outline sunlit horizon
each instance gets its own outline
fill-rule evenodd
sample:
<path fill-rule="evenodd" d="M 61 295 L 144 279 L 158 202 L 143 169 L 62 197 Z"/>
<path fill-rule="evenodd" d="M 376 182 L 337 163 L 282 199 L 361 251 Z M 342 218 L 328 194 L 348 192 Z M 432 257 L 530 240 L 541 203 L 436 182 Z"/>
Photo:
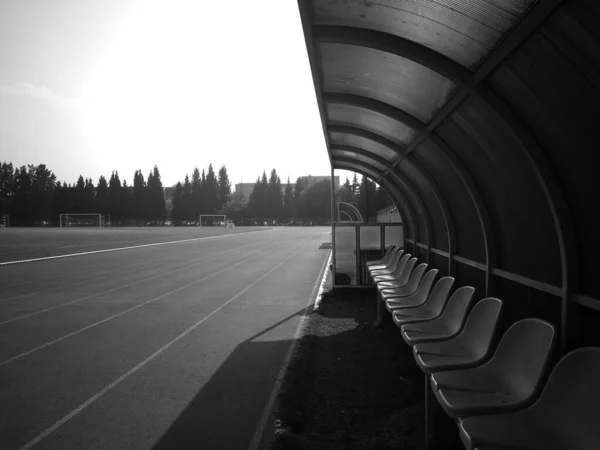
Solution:
<path fill-rule="evenodd" d="M 33 42 L 21 44 L 22 57 L 0 79 L 0 160 L 13 162 L 16 166 L 45 163 L 62 182 L 74 183 L 80 175 L 97 183 L 100 174 L 108 178 L 114 169 L 129 184 L 138 168 L 146 176 L 155 165 L 159 168 L 164 186 L 172 186 L 198 167 L 202 171 L 212 164 L 215 171 L 225 164 L 232 184 L 253 182 L 263 173 L 275 168 L 283 182 L 307 175 L 330 175 L 330 166 L 322 130 L 296 2 L 212 2 L 208 4 L 184 0 L 169 2 L 137 0 L 113 4 L 114 11 L 99 10 L 100 5 L 83 1 L 77 5 L 80 23 L 75 36 L 67 23 L 45 21 L 43 17 L 27 17 L 28 10 L 15 1 L 8 7 L 20 24 L 13 27 L 10 37 L 16 40 L 22 36 Z M 44 53 L 41 64 L 36 45 L 48 40 L 56 45 L 57 50 L 53 58 Z M 80 39 L 78 51 L 85 55 L 85 62 L 73 55 L 74 39 Z M 10 46 L 0 46 L 0 56 L 11 57 Z M 336 171 L 342 182 L 347 172 Z"/>

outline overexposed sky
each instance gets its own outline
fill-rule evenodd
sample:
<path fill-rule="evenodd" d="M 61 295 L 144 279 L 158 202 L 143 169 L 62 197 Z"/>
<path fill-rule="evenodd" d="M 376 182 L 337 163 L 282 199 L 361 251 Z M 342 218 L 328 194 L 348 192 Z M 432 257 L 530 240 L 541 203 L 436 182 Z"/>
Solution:
<path fill-rule="evenodd" d="M 282 180 L 303 175 L 328 175 L 330 171 L 296 0 L 233 1 L 159 0 L 5 0 L 0 2 L 0 161 L 11 161 L 16 165 L 46 163 L 61 181 L 75 182 L 79 174 L 97 181 L 101 174 L 108 177 L 113 169 L 131 184 L 134 171 L 141 168 L 145 177 L 155 164 L 159 167 L 164 185 L 173 185 L 198 165 L 201 170 L 212 163 L 216 170 L 225 163 L 232 183 L 252 182 L 263 172 L 276 168 Z M 335 171 L 343 177 L 347 172 Z"/>

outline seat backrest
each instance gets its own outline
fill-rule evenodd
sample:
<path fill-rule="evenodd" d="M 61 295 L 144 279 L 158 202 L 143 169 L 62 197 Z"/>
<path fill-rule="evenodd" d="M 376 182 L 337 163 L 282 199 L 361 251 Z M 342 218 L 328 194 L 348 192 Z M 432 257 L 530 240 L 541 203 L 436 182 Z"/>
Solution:
<path fill-rule="evenodd" d="M 398 251 L 403 251 L 399 249 L 399 247 L 394 244 L 394 245 L 390 246 L 386 251 L 383 258 L 381 260 L 381 264 L 386 264 L 390 262 L 393 257 Z"/>
<path fill-rule="evenodd" d="M 403 251 L 397 251 L 393 256 L 388 267 L 391 271 L 395 271 L 398 267 L 403 258 L 404 258 L 408 257 L 405 259 L 411 258 L 410 257 L 409 253 L 407 257 L 407 254 L 403 254 Z"/>
<path fill-rule="evenodd" d="M 417 291 L 421 280 L 428 266 L 429 265 L 425 263 L 421 263 L 413 270 L 408 281 L 406 285 L 406 291 L 411 294 Z"/>
<path fill-rule="evenodd" d="M 393 276 L 398 280 L 397 284 L 400 286 L 407 284 L 413 271 L 413 269 L 417 262 L 417 258 L 410 258 L 405 264 L 402 270 L 394 271 Z"/>
<path fill-rule="evenodd" d="M 422 304 L 426 302 L 429 296 L 432 287 L 436 277 L 439 272 L 437 269 L 431 269 L 425 273 L 420 280 L 417 290 L 412 294 L 409 298 L 411 304 Z M 412 276 L 411 279 L 412 282 Z"/>
<path fill-rule="evenodd" d="M 433 288 L 430 296 L 428 300 L 423 307 L 425 308 L 435 316 L 438 316 L 443 310 L 449 295 L 449 293 L 455 280 L 453 277 L 446 276 L 438 280 Z"/>
<path fill-rule="evenodd" d="M 455 339 L 460 340 L 461 344 L 470 350 L 472 355 L 477 359 L 481 359 L 487 355 L 490 349 L 490 344 L 495 332 L 500 313 L 502 306 L 502 300 L 492 297 L 488 297 L 477 302 L 469 314 L 462 331 Z"/>
<path fill-rule="evenodd" d="M 532 406 L 542 415 L 548 417 L 551 424 L 560 424 L 560 430 L 556 431 L 565 437 L 564 441 L 569 442 L 569 448 L 584 449 L 599 449 L 600 438 L 600 347 L 583 347 L 569 353 L 562 358 L 554 368 L 548 380 L 538 401 Z"/>
<path fill-rule="evenodd" d="M 503 335 L 492 358 L 488 364 L 501 379 L 509 381 L 510 385 L 525 398 L 534 394 L 541 386 L 541 380 L 555 346 L 556 336 L 555 327 L 548 322 L 534 318 L 527 318 L 514 323 Z"/>
<path fill-rule="evenodd" d="M 393 270 L 388 270 L 388 274 L 394 276 L 391 278 L 398 278 L 403 271 L 408 260 L 410 259 L 411 255 L 409 254 L 404 254 L 399 260 L 393 268 Z M 374 273 L 375 277 L 378 273 Z"/>
<path fill-rule="evenodd" d="M 469 307 L 473 299 L 475 288 L 471 286 L 463 286 L 458 289 L 451 295 L 441 316 L 433 321 L 431 321 L 442 325 L 443 329 L 450 335 L 454 335 L 460 331 L 465 321 Z"/>

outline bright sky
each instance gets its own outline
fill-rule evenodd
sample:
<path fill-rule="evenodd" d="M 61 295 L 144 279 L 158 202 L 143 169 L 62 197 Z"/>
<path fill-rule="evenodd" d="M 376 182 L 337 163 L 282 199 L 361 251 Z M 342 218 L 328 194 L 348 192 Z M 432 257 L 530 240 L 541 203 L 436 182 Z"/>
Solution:
<path fill-rule="evenodd" d="M 176 183 L 197 166 L 201 168 L 227 166 L 232 184 L 253 181 L 263 172 L 276 168 L 282 180 L 304 175 L 328 175 L 330 171 L 297 4 L 293 0 L 230 1 L 167 0 L 1 0 L 0 9 L 0 161 L 11 161 L 16 165 L 45 163 L 62 181 L 75 182 L 79 174 L 97 181 L 101 174 L 108 177 L 113 169 L 131 184 L 135 169 L 141 168 L 145 177 L 155 164 L 159 166 L 164 186 Z M 344 178 L 347 172 L 335 171 Z"/>

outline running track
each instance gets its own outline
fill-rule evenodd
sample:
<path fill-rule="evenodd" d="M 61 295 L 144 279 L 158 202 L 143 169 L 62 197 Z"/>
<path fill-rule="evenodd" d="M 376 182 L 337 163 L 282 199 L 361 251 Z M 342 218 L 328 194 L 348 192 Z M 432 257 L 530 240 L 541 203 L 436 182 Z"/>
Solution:
<path fill-rule="evenodd" d="M 38 448 L 43 449 L 198 449 L 242 449 L 264 447 L 269 437 L 261 435 L 273 389 L 305 308 L 313 299 L 328 251 L 318 249 L 321 243 L 330 241 L 329 228 L 280 228 L 271 230 L 79 256 L 0 266 L 0 449 Z"/>

